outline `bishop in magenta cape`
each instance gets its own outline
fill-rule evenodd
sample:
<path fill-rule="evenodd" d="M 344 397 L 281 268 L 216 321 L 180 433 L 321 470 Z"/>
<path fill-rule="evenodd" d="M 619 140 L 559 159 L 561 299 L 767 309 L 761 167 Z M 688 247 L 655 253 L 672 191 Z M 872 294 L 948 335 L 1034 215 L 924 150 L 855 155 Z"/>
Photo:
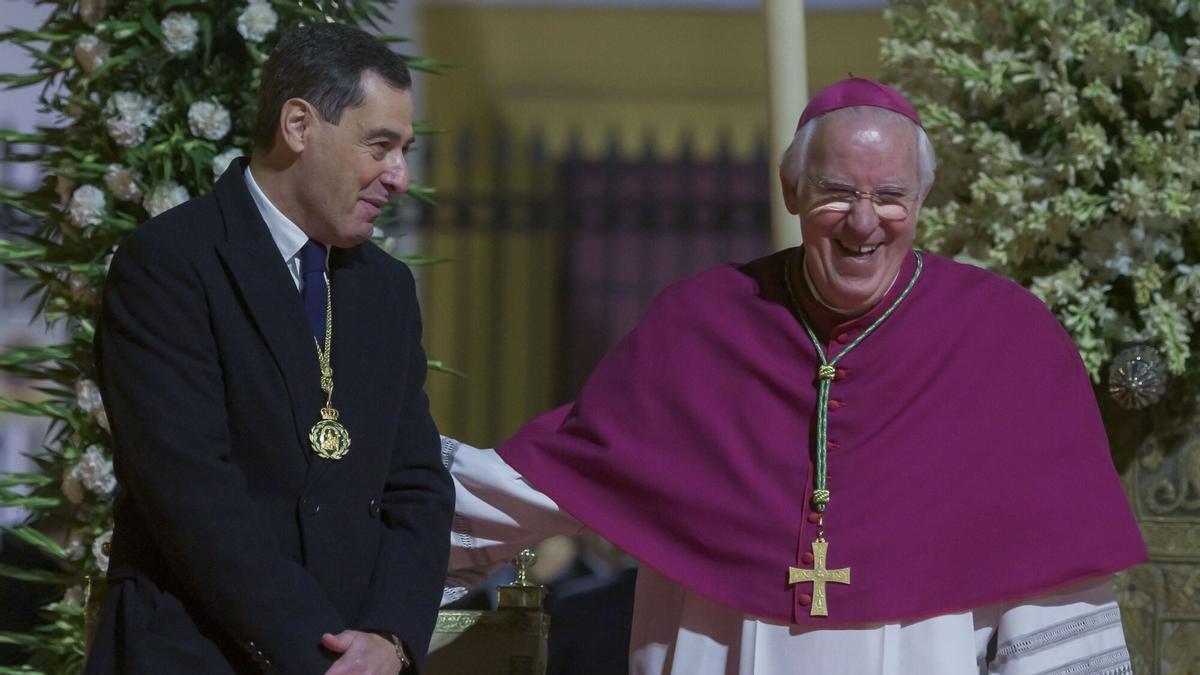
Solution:
<path fill-rule="evenodd" d="M 719 267 L 681 282 L 663 292 L 636 329 L 615 346 L 589 378 L 573 406 L 558 409 L 531 422 L 496 451 L 531 483 L 582 522 L 647 565 L 695 592 L 754 616 L 815 628 L 909 621 L 1042 594 L 1145 561 L 1145 548 L 1114 469 L 1089 378 L 1068 335 L 1042 303 L 1022 287 L 989 272 L 923 252 L 924 272 L 898 310 L 839 363 L 829 402 L 828 486 L 833 496 L 824 514 L 829 568 L 851 567 L 852 585 L 828 584 L 829 617 L 811 617 L 800 596 L 812 592 L 810 584 L 788 585 L 788 567 L 812 568 L 802 560 L 817 532 L 810 519 L 819 357 L 789 303 L 783 283 L 784 257 L 794 255 L 797 268 L 803 251 L 792 248 L 746 265 Z M 868 314 L 846 322 L 817 303 L 803 283 L 794 284 L 803 307 L 831 359 L 888 308 L 915 273 L 915 255 L 910 253 L 889 293 Z"/>

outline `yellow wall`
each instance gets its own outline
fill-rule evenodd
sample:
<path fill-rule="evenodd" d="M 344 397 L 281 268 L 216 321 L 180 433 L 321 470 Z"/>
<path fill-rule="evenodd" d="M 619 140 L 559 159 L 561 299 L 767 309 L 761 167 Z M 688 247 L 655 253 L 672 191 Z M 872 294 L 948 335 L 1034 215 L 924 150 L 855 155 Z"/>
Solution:
<path fill-rule="evenodd" d="M 645 135 L 654 134 L 659 150 L 669 155 L 687 131 L 694 132 L 698 156 L 710 154 L 721 129 L 731 134 L 737 154 L 749 154 L 757 138 L 766 138 L 768 90 L 764 18 L 759 11 L 601 9 L 429 5 L 422 11 L 427 54 L 459 65 L 446 77 L 425 78 L 423 93 L 427 119 L 451 131 L 435 141 L 434 175 L 420 177 L 447 194 L 463 188 L 452 162 L 455 133 L 472 127 L 485 142 L 497 124 L 507 126 L 519 147 L 536 128 L 545 133 L 551 158 L 564 150 L 569 129 L 581 132 L 585 153 L 600 154 L 614 133 L 630 156 L 640 153 Z M 537 315 L 539 307 L 522 308 L 519 316 L 494 317 L 488 303 L 498 284 L 503 294 L 518 298 L 525 288 L 536 288 L 548 301 L 553 298 L 558 256 L 546 240 L 533 247 L 506 241 L 494 234 L 461 235 L 439 227 L 421 243 L 425 253 L 456 258 L 455 262 L 421 272 L 427 351 L 470 375 L 467 380 L 432 374 L 428 388 L 434 415 L 444 433 L 486 446 L 503 439 L 525 419 L 555 404 L 548 386 L 554 376 L 548 369 L 557 345 L 553 317 Z M 878 40 L 887 31 L 881 12 L 810 13 L 806 18 L 810 88 L 812 92 L 851 73 L 869 77 L 878 76 Z M 546 369 L 523 369 L 530 355 L 545 354 Z M 525 174 L 519 165 L 509 178 L 518 190 Z M 492 374 L 491 363 L 498 363 L 500 376 Z"/>
<path fill-rule="evenodd" d="M 537 127 L 546 132 L 553 151 L 562 149 L 568 128 L 582 130 L 586 149 L 598 154 L 613 131 L 631 153 L 638 150 L 646 133 L 653 132 L 669 152 L 686 130 L 695 131 L 701 155 L 710 150 L 719 129 L 729 129 L 738 148 L 748 152 L 757 136 L 765 134 L 767 121 L 767 72 L 764 18 L 758 11 L 596 9 L 435 5 L 424 8 L 425 40 L 429 54 L 459 66 L 449 76 L 426 79 L 424 107 L 430 120 L 449 129 L 489 131 L 499 122 L 520 136 Z M 810 76 L 813 91 L 851 73 L 870 77 L 878 75 L 878 41 L 887 28 L 880 11 L 812 12 L 806 19 Z M 440 162 L 435 184 L 450 189 L 454 177 L 447 162 Z"/>

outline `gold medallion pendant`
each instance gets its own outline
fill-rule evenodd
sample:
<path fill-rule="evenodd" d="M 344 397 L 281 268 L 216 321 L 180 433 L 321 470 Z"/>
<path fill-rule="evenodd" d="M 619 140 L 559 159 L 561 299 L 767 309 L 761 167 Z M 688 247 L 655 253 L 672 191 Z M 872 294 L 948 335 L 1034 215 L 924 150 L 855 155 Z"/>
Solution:
<path fill-rule="evenodd" d="M 338 420 L 339 413 L 335 408 L 326 407 L 321 410 L 322 419 L 313 425 L 310 431 L 309 439 L 312 448 L 317 455 L 324 459 L 339 460 L 349 453 L 351 442 L 348 432 Z"/>
<path fill-rule="evenodd" d="M 332 343 L 332 297 L 330 287 L 326 285 L 326 315 L 324 347 L 314 338 L 320 369 L 320 386 L 326 397 L 326 404 L 321 410 L 321 419 L 312 426 L 309 436 L 310 444 L 314 452 L 323 459 L 340 460 L 349 453 L 351 442 L 349 434 L 345 427 L 338 421 L 339 411 L 332 406 L 333 374 L 331 363 Z"/>

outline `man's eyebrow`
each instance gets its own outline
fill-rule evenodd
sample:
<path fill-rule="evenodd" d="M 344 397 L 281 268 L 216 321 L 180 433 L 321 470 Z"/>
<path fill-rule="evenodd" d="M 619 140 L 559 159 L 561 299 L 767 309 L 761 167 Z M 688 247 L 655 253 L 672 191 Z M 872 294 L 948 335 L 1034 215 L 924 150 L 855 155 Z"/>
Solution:
<path fill-rule="evenodd" d="M 395 130 L 385 127 L 381 127 L 370 130 L 365 136 L 367 138 L 385 138 L 391 141 L 399 141 L 403 139 L 403 135 Z"/>

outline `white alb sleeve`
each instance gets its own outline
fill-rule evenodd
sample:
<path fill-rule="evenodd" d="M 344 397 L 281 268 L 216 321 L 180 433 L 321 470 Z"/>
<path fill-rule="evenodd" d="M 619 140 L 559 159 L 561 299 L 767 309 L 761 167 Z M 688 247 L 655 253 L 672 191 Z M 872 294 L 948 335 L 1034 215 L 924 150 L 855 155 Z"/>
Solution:
<path fill-rule="evenodd" d="M 1040 596 L 1003 609 L 998 622 L 996 650 L 987 670 L 992 675 L 1131 675 L 1132 669 L 1111 578 L 1106 576 L 1096 581 L 1053 595 Z"/>
<path fill-rule="evenodd" d="M 444 589 L 442 605 L 453 602 L 484 581 L 519 552 L 551 536 L 580 533 L 584 528 L 579 522 L 558 507 L 556 503 L 528 483 L 492 449 L 482 449 L 442 436 L 442 459 L 455 484 L 456 505 L 451 534 L 450 562 Z"/>

